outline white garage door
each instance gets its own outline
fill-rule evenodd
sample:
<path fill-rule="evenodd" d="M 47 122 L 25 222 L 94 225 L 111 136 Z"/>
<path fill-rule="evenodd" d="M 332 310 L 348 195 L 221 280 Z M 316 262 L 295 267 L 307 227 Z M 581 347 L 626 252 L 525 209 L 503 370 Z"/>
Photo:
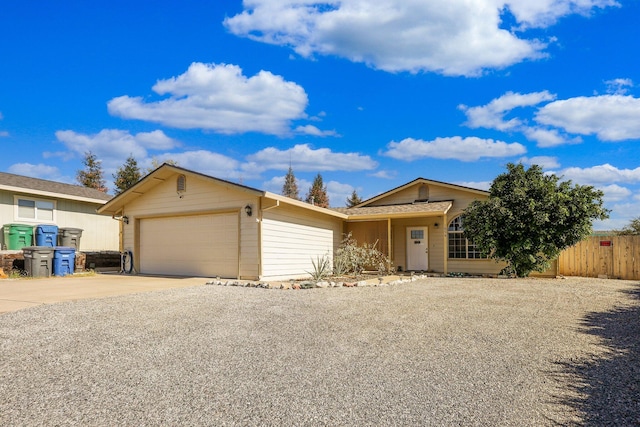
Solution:
<path fill-rule="evenodd" d="M 153 274 L 235 278 L 238 274 L 238 216 L 235 212 L 231 214 L 219 214 L 141 219 L 140 224 L 140 272 L 144 274 Z"/>

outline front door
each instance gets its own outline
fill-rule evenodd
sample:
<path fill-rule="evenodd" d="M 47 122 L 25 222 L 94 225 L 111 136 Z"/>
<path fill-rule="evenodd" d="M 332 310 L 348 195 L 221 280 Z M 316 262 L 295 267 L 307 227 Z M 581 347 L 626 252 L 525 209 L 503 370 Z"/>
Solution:
<path fill-rule="evenodd" d="M 428 271 L 428 227 L 407 227 L 407 270 L 420 271 Z"/>

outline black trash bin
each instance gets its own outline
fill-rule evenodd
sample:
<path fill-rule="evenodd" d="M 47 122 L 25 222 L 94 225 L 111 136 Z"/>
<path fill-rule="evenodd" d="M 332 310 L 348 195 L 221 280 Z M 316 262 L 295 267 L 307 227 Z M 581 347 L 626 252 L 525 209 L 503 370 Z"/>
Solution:
<path fill-rule="evenodd" d="M 60 228 L 58 234 L 58 246 L 72 247 L 79 251 L 80 246 L 80 242 L 83 230 L 78 228 Z"/>
<path fill-rule="evenodd" d="M 25 269 L 29 277 L 50 277 L 52 273 L 54 251 L 54 247 L 42 246 L 31 246 L 22 248 L 24 256 Z"/>

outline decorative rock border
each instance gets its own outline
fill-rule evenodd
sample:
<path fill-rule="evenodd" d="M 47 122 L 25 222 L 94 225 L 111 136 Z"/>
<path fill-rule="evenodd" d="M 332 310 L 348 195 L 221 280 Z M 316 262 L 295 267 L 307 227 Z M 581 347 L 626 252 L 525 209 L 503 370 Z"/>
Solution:
<path fill-rule="evenodd" d="M 264 281 L 253 281 L 226 279 L 218 279 L 210 280 L 204 284 L 208 285 L 246 287 L 267 289 L 296 290 L 318 288 L 353 287 L 371 287 L 397 285 L 427 278 L 427 275 L 413 275 L 409 276 L 382 276 L 371 279 L 355 281 L 320 281 L 316 282 L 311 280 L 295 281 L 276 281 L 272 282 Z"/>

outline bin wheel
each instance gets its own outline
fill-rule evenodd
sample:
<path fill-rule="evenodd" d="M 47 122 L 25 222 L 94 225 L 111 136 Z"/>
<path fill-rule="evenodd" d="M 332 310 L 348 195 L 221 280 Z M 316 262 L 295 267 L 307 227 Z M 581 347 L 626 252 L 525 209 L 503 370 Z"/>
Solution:
<path fill-rule="evenodd" d="M 133 270 L 133 254 L 131 250 L 127 250 L 121 253 L 121 271 L 127 274 L 131 274 Z"/>

